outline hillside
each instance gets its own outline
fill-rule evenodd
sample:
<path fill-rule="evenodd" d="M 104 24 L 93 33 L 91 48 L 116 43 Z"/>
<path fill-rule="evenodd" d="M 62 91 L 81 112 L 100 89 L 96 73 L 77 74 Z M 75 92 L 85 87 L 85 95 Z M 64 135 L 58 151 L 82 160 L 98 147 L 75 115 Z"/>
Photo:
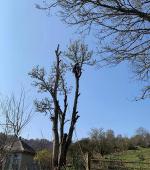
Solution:
<path fill-rule="evenodd" d="M 150 163 L 150 148 L 142 148 L 140 147 L 135 150 L 129 150 L 122 152 L 112 154 L 108 156 L 105 156 L 105 158 L 118 159 L 116 160 L 120 159 L 119 160 L 138 162 L 146 162 Z"/>
<path fill-rule="evenodd" d="M 35 151 L 39 151 L 45 149 L 47 149 L 51 151 L 52 149 L 52 142 L 46 139 L 28 139 L 30 140 L 25 139 L 26 143 L 32 147 Z"/>

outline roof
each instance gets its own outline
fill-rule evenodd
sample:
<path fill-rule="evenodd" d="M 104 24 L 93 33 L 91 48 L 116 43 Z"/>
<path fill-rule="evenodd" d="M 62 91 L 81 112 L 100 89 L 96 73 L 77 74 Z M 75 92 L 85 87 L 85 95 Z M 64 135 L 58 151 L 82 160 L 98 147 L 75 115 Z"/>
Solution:
<path fill-rule="evenodd" d="M 35 150 L 21 139 L 22 138 L 18 138 L 14 143 L 12 147 L 11 148 L 11 152 L 15 152 L 28 153 L 34 155 L 35 154 Z"/>

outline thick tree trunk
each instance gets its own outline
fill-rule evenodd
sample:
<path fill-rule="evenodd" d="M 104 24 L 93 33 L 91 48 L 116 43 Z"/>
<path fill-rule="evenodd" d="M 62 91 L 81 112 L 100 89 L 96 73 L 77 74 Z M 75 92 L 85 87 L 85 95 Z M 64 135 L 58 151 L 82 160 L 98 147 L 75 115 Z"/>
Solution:
<path fill-rule="evenodd" d="M 53 168 L 58 167 L 58 157 L 59 149 L 58 151 L 59 147 L 59 143 L 56 142 L 54 138 L 53 145 L 53 157 L 52 164 Z"/>
<path fill-rule="evenodd" d="M 68 151 L 66 148 L 66 144 L 67 134 L 63 134 L 63 136 L 60 146 L 59 151 L 58 166 L 59 168 L 67 166 L 66 165 L 67 150 Z"/>
<path fill-rule="evenodd" d="M 66 166 L 66 162 L 67 152 L 66 150 L 62 150 L 62 151 L 59 157 L 58 165 L 58 169 L 60 170 L 61 167 L 65 167 Z"/>
<path fill-rule="evenodd" d="M 52 165 L 54 170 L 55 170 L 56 167 L 58 167 L 58 161 L 59 147 L 59 141 L 58 126 L 58 120 L 57 115 L 56 113 L 55 117 L 52 122 L 53 122 L 53 129 L 52 127 L 54 139 L 53 140 L 53 154 Z"/>

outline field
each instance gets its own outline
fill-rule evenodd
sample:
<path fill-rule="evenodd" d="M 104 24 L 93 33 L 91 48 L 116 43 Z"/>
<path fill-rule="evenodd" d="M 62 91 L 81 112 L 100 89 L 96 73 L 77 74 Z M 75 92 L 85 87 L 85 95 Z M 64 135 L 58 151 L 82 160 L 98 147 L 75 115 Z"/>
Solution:
<path fill-rule="evenodd" d="M 102 157 L 99 157 L 98 155 L 95 157 L 91 157 L 87 158 L 88 162 L 87 160 L 86 166 L 91 168 L 87 168 L 87 169 L 92 170 L 150 170 L 150 148 L 140 148 L 140 147 L 136 149 L 138 150 L 130 150 L 113 154 Z M 84 169 L 86 168 L 81 168 L 81 165 L 79 161 L 76 165 L 75 170 L 79 170 Z M 82 163 L 84 162 L 85 164 L 84 160 Z M 90 163 L 90 167 L 89 165 Z"/>
<path fill-rule="evenodd" d="M 113 167 L 115 170 L 115 166 L 117 170 L 119 169 L 120 170 L 125 169 L 123 168 L 130 170 L 130 169 L 134 169 L 139 170 L 137 169 L 144 170 L 150 170 L 150 148 L 139 148 L 136 150 L 130 150 L 122 152 L 109 155 L 105 156 L 103 160 L 101 160 L 105 166 L 107 165 Z M 106 169 L 105 167 L 104 169 Z"/>
<path fill-rule="evenodd" d="M 126 161 L 141 162 L 150 163 L 150 148 L 140 148 L 140 147 L 136 150 L 130 150 L 118 153 L 113 154 L 108 156 L 105 157 L 107 158 L 121 160 Z"/>

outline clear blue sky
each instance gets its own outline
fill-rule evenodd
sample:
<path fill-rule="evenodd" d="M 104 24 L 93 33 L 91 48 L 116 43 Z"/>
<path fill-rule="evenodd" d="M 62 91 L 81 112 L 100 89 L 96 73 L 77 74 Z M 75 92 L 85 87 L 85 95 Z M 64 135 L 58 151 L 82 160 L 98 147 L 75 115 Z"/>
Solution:
<path fill-rule="evenodd" d="M 24 86 L 29 93 L 30 98 L 29 103 L 37 96 L 35 89 L 31 85 L 32 81 L 27 74 L 33 66 L 38 65 L 44 66 L 48 68 L 52 62 L 54 51 L 58 43 L 61 45 L 62 49 L 64 49 L 71 39 L 77 39 L 79 36 L 75 33 L 75 29 L 70 28 L 62 23 L 58 17 L 54 14 L 50 17 L 47 16 L 46 12 L 35 9 L 34 3 L 43 2 L 39 0 L 12 0 L 14 1 L 6 0 L 2 0 L 0 8 L 0 20 L 1 24 L 0 29 L 0 92 L 4 95 L 9 95 L 13 92 L 17 95 L 20 91 L 20 87 Z M 132 135 L 138 127 L 142 126 L 149 130 L 150 130 L 150 121 L 149 100 L 136 102 L 132 100 L 138 93 L 141 87 L 140 83 L 131 79 L 132 75 L 129 68 L 124 64 L 113 68 L 106 68 L 99 70 L 95 68 L 86 70 L 83 76 L 81 84 L 81 93 L 79 107 L 80 118 L 77 127 L 77 134 L 79 138 L 87 136 L 91 128 L 95 128 L 113 129 L 116 134 Z M 42 136 L 51 139 L 50 122 L 47 117 L 39 113 L 36 113 L 33 119 L 23 132 L 23 137 L 30 138 L 41 138 Z M 95 49 L 95 40 L 90 36 L 87 41 L 91 49 Z"/>

